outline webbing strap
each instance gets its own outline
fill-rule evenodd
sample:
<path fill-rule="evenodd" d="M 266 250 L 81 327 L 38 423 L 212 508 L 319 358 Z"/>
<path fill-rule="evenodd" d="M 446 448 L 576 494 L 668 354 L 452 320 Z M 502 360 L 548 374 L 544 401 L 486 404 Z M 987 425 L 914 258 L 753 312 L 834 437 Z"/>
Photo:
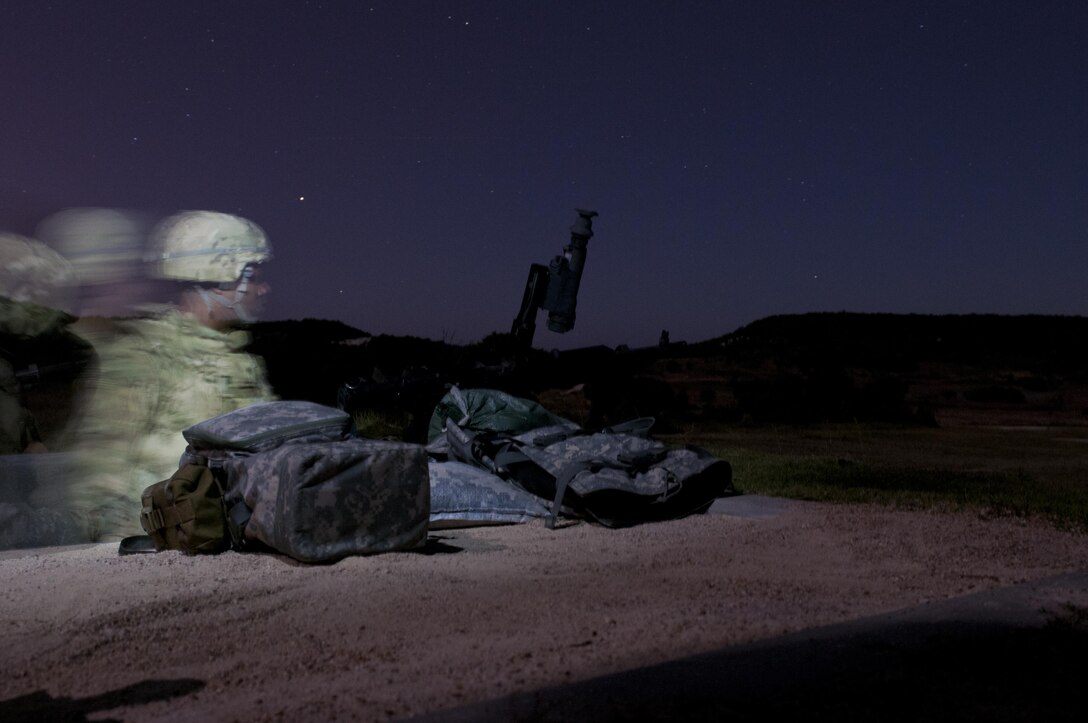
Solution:
<path fill-rule="evenodd" d="M 164 525 L 168 527 L 179 526 L 194 519 L 195 515 L 193 505 L 191 499 L 187 498 L 173 505 L 162 510 L 162 516 Z"/>
<path fill-rule="evenodd" d="M 636 471 L 635 467 L 622 461 L 618 463 L 598 458 L 573 462 L 562 469 L 556 481 L 556 494 L 551 511 L 546 523 L 547 529 L 553 529 L 569 484 L 577 474 L 583 471 L 597 472 L 602 469 L 612 469 L 624 471 L 630 475 Z M 646 455 L 644 461 L 649 461 L 657 455 Z"/>
<path fill-rule="evenodd" d="M 195 514 L 191 498 L 186 498 L 178 502 L 162 509 L 162 516 L 166 526 L 178 526 L 195 518 Z"/>
<path fill-rule="evenodd" d="M 621 466 L 617 466 L 617 468 L 628 468 L 635 471 L 644 471 L 652 465 L 667 458 L 667 449 L 660 449 L 631 454 L 621 454 L 616 457 Z"/>
<path fill-rule="evenodd" d="M 526 462 L 532 462 L 531 458 L 526 455 L 512 443 L 508 443 L 499 449 L 495 454 L 494 459 L 494 464 L 498 470 L 509 469 L 509 465 Z"/>
<path fill-rule="evenodd" d="M 146 504 L 142 510 L 141 516 L 149 523 L 150 527 L 145 529 L 149 532 L 162 530 L 170 527 L 174 527 L 194 519 L 195 515 L 191 500 L 187 498 L 180 502 L 156 508 Z"/>
<path fill-rule="evenodd" d="M 252 511 L 245 502 L 244 500 L 240 500 L 230 507 L 227 519 L 227 525 L 231 538 L 232 548 L 236 550 L 240 550 L 245 548 L 245 538 L 244 534 L 246 525 L 252 516 Z"/>
<path fill-rule="evenodd" d="M 551 510 L 545 524 L 547 529 L 554 529 L 561 505 L 570 481 L 580 472 L 585 470 L 589 470 L 595 465 L 595 461 L 579 461 L 565 466 L 556 480 L 556 493 Z"/>
<path fill-rule="evenodd" d="M 580 429 L 569 429 L 535 437 L 532 442 L 533 447 L 546 447 L 566 440 L 578 436 L 586 436 L 591 433 Z"/>

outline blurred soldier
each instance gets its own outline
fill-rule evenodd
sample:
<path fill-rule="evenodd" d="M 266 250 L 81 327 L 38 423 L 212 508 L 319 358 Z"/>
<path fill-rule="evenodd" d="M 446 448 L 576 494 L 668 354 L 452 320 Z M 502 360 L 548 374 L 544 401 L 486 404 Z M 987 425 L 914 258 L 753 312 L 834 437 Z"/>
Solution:
<path fill-rule="evenodd" d="M 11 363 L 6 358 L 0 358 L 0 455 L 18 454 L 26 452 L 40 452 L 47 450 L 41 439 L 33 414 L 24 406 L 22 391 Z"/>
<path fill-rule="evenodd" d="M 141 303 L 155 298 L 151 282 L 144 272 L 143 259 L 148 224 L 141 215 L 131 211 L 107 208 L 70 208 L 52 215 L 41 222 L 36 229 L 36 237 L 63 255 L 72 265 L 79 291 L 77 313 L 80 317 L 93 316 L 127 316 Z"/>
<path fill-rule="evenodd" d="M 25 408 L 22 391 L 16 373 L 21 368 L 33 363 L 31 350 L 35 340 L 42 336 L 63 331 L 74 319 L 67 311 L 73 283 L 72 271 L 67 261 L 39 241 L 12 234 L 0 234 L 0 455 L 33 451 L 45 451 L 32 414 Z"/>
<path fill-rule="evenodd" d="M 66 492 L 67 500 L 40 501 L 57 504 L 72 504 L 92 517 L 95 539 L 115 539 L 143 532 L 139 526 L 140 494 L 144 488 L 173 474 L 186 444 L 180 432 L 192 424 L 248 404 L 274 398 L 259 359 L 243 351 L 250 338 L 238 325 L 256 319 L 269 286 L 259 280 L 261 264 L 272 256 L 265 232 L 248 220 L 221 213 L 198 211 L 180 213 L 163 221 L 152 233 L 147 254 L 151 275 L 181 286 L 176 305 L 144 306 L 137 317 L 87 320 L 76 327 L 95 347 L 100 362 L 91 382 L 93 389 L 85 406 L 76 444 L 81 480 Z"/>
<path fill-rule="evenodd" d="M 52 473 L 61 467 L 54 462 L 57 455 L 23 453 L 47 451 L 34 416 L 26 406 L 19 375 L 41 375 L 43 367 L 81 368 L 86 359 L 87 348 L 66 330 L 74 318 L 68 312 L 74 276 L 67 261 L 39 241 L 12 234 L 0 234 L 0 456 L 0 530 L 0 548 L 70 543 L 87 539 L 87 530 L 81 518 L 70 510 L 41 508 L 27 503 L 37 485 L 53 483 Z M 44 347 L 73 351 L 73 360 L 47 360 L 40 356 Z M 66 399 L 54 399 L 54 406 L 65 406 Z M 57 387 L 67 391 L 67 384 Z"/>

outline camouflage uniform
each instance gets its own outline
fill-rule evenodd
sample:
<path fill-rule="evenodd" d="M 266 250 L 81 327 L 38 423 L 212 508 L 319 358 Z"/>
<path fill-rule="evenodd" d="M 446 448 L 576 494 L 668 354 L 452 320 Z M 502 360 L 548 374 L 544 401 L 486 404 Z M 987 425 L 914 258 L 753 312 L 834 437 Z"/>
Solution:
<path fill-rule="evenodd" d="M 173 475 L 186 444 L 180 431 L 194 424 L 251 403 L 274 399 L 260 360 L 244 351 L 249 335 L 232 329 L 229 319 L 245 319 L 241 312 L 254 267 L 272 257 L 266 235 L 255 223 L 235 216 L 209 211 L 187 211 L 167 218 L 152 232 L 146 257 L 152 277 L 221 285 L 215 292 L 197 285 L 186 294 L 215 302 L 216 318 L 227 322 L 212 327 L 183 300 L 180 307 L 147 307 L 134 318 L 115 319 L 87 318 L 73 327 L 97 350 L 98 367 L 89 374 L 91 391 L 84 405 L 75 448 L 78 477 L 61 492 L 60 499 L 36 499 L 39 504 L 68 506 L 89 517 L 93 539 L 113 539 L 143 533 L 139 521 L 142 490 Z"/>
<path fill-rule="evenodd" d="M 75 449 L 80 478 L 64 492 L 64 500 L 35 500 L 43 504 L 70 506 L 90 516 L 94 539 L 114 539 L 142 532 L 139 521 L 141 491 L 148 486 L 172 475 L 186 444 L 180 432 L 190 425 L 257 401 L 268 401 L 274 397 L 259 359 L 242 351 L 249 338 L 244 331 L 221 332 L 212 330 L 174 308 L 163 308 L 146 316 L 132 319 L 79 321 L 73 328 L 95 347 L 99 366 L 90 373 L 91 393 L 84 406 Z"/>
<path fill-rule="evenodd" d="M 53 469 L 56 455 L 22 454 L 32 443 L 41 441 L 33 415 L 24 405 L 15 367 L 34 341 L 43 335 L 61 332 L 73 319 L 67 311 L 73 279 L 70 265 L 60 256 L 36 240 L 12 234 L 0 234 L 0 549 L 72 542 L 87 538 L 85 528 L 79 518 L 68 511 L 41 508 L 27 502 L 43 471 Z"/>
<path fill-rule="evenodd" d="M 27 451 L 30 444 L 43 442 L 35 416 L 26 406 L 25 394 L 28 390 L 20 381 L 16 372 L 28 373 L 39 385 L 39 409 L 42 432 L 47 436 L 50 449 L 63 440 L 66 425 L 62 421 L 72 412 L 68 405 L 75 396 L 74 390 L 79 374 L 93 352 L 71 331 L 70 324 L 74 318 L 31 303 L 18 303 L 0 296 L 0 454 L 19 454 Z M 51 409 L 41 408 L 41 387 L 64 397 L 50 399 Z"/>
<path fill-rule="evenodd" d="M 23 452 L 31 442 L 40 440 L 33 417 L 22 405 L 18 383 L 13 369 L 7 361 L 0 357 L 0 454 L 18 454 Z"/>
<path fill-rule="evenodd" d="M 72 265 L 79 289 L 78 314 L 112 317 L 131 315 L 136 305 L 154 297 L 152 283 L 145 272 L 143 259 L 147 225 L 142 215 L 129 211 L 106 208 L 70 208 L 49 216 L 40 223 L 36 230 L 37 237 L 63 255 Z"/>

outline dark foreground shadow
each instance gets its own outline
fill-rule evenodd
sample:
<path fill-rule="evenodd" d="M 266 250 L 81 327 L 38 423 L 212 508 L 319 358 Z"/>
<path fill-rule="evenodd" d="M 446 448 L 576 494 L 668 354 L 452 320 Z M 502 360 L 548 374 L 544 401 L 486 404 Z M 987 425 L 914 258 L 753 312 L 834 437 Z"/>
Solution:
<path fill-rule="evenodd" d="M 471 527 L 464 530 L 452 529 L 441 530 L 438 534 L 432 532 L 429 536 L 424 547 L 407 552 L 426 555 L 466 553 L 484 553 L 500 551 L 506 548 L 497 542 L 476 538 L 471 535 Z"/>
<path fill-rule="evenodd" d="M 431 555 L 454 554 L 464 552 L 464 548 L 460 546 L 446 542 L 450 537 L 445 537 L 431 534 L 428 538 L 424 546 L 415 550 L 407 551 L 414 554 Z"/>
<path fill-rule="evenodd" d="M 74 723 L 93 720 L 87 716 L 106 710 L 150 703 L 190 694 L 205 687 L 205 681 L 193 679 L 147 680 L 119 689 L 94 696 L 78 698 L 54 697 L 42 690 L 25 696 L 0 702 L 0 721 L 7 723 L 48 721 L 52 723 Z M 97 717 L 93 719 L 96 723 L 109 723 L 118 719 Z"/>
<path fill-rule="evenodd" d="M 1083 721 L 1088 697 L 1083 691 L 1085 662 L 1088 658 L 1088 609 L 1065 607 L 1063 615 L 1044 617 L 1038 609 L 994 616 L 986 611 L 938 604 L 909 611 L 800 633 L 622 673 L 521 694 L 422 717 L 430 721 L 645 721 L 706 720 L 753 721 L 780 720 L 831 721 Z M 986 605 L 987 598 L 979 597 L 977 605 Z"/>

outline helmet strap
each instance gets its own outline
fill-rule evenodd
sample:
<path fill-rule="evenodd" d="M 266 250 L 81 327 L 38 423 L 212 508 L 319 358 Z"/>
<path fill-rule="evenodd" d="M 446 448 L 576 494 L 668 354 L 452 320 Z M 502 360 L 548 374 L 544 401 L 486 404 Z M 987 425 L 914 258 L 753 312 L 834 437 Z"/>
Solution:
<path fill-rule="evenodd" d="M 236 302 L 240 300 L 239 297 L 247 293 L 249 280 L 250 281 L 256 272 L 253 264 L 245 264 L 240 275 L 240 279 L 235 289 Z"/>
<path fill-rule="evenodd" d="M 217 316 L 214 312 L 219 307 L 230 310 L 238 321 L 249 322 L 257 321 L 256 317 L 247 312 L 244 304 L 240 303 L 246 295 L 246 290 L 247 281 L 243 281 L 234 290 L 233 298 L 228 298 L 219 294 L 214 294 L 201 286 L 194 286 L 193 289 L 204 303 L 210 320 Z"/>

